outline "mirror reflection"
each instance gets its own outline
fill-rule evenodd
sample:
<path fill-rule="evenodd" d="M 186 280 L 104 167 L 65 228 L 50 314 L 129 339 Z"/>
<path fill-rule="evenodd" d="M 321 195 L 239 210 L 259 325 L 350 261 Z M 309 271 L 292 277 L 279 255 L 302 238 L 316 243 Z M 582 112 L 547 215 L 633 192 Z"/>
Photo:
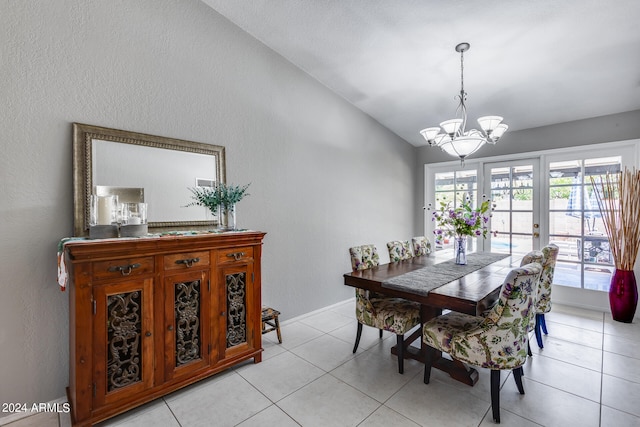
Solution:
<path fill-rule="evenodd" d="M 90 196 L 98 191 L 96 187 L 137 188 L 144 189 L 144 199 L 148 206 L 147 216 L 150 232 L 173 228 L 197 228 L 215 226 L 216 222 L 207 209 L 199 207 L 185 207 L 190 201 L 189 187 L 208 186 L 217 181 L 225 182 L 224 147 L 219 146 L 74 123 L 74 203 L 75 207 L 74 234 L 79 236 L 88 234 Z"/>

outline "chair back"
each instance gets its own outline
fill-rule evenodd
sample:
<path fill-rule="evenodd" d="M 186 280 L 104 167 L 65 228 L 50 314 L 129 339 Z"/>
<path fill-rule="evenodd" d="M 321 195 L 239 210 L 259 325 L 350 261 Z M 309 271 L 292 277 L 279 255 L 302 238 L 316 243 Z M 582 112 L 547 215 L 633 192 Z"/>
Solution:
<path fill-rule="evenodd" d="M 551 309 L 551 296 L 553 277 L 559 251 L 559 247 L 554 244 L 550 244 L 541 249 L 544 256 L 544 262 L 542 265 L 542 271 L 536 301 L 536 312 L 541 314 L 549 312 Z"/>
<path fill-rule="evenodd" d="M 526 362 L 529 326 L 535 313 L 535 299 L 542 267 L 539 263 L 531 263 L 512 270 L 507 276 L 501 288 L 499 299 L 487 315 L 480 330 L 477 342 L 484 347 L 483 351 L 475 351 L 481 359 L 469 362 L 476 363 L 480 366 L 493 369 L 513 369 L 523 365 Z"/>
<path fill-rule="evenodd" d="M 429 239 L 424 236 L 418 236 L 412 238 L 412 242 L 413 252 L 414 256 L 420 256 L 429 255 L 431 252 L 431 245 Z"/>
<path fill-rule="evenodd" d="M 349 249 L 353 271 L 365 270 L 379 265 L 379 255 L 376 246 L 372 244 L 350 247 Z M 375 310 L 369 299 L 378 296 L 374 293 L 360 288 L 355 288 L 356 306 L 356 317 L 359 322 L 366 323 L 366 316 L 375 313 Z"/>
<path fill-rule="evenodd" d="M 387 243 L 387 247 L 389 252 L 390 261 L 395 262 L 412 258 L 413 256 L 412 248 L 410 244 L 409 240 L 401 241 L 391 241 Z"/>
<path fill-rule="evenodd" d="M 544 263 L 544 256 L 543 252 L 538 250 L 534 250 L 526 254 L 523 258 L 520 265 L 523 266 L 535 262 L 542 266 Z M 530 330 L 534 330 L 535 326 L 535 315 L 531 317 Z M 538 284 L 538 291 L 535 296 L 534 304 L 537 304 L 537 300 L 538 294 L 540 287 L 540 278 Z"/>
<path fill-rule="evenodd" d="M 523 258 L 521 262 L 520 266 L 523 266 L 534 262 L 538 263 L 542 265 L 544 264 L 544 256 L 543 252 L 538 250 L 534 250 L 526 254 Z"/>
<path fill-rule="evenodd" d="M 372 244 L 367 244 L 369 245 L 364 245 L 352 247 L 349 250 L 351 258 L 351 262 L 353 271 L 363 270 L 371 268 L 379 265 L 379 255 L 376 246 Z"/>

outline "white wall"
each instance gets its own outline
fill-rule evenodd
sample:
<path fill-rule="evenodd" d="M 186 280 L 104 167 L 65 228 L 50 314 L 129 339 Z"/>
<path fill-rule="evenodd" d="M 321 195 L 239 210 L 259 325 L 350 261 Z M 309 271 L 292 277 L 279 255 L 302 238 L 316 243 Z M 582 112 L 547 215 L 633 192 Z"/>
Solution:
<path fill-rule="evenodd" d="M 266 231 L 263 264 L 263 301 L 278 308 L 285 319 L 352 297 L 354 291 L 342 285 L 342 274 L 350 270 L 347 248 L 354 244 L 377 243 L 384 257 L 386 240 L 412 237 L 416 220 L 413 205 L 416 192 L 415 149 L 198 1 L 156 0 L 57 0 L 53 2 L 29 0 L 0 0 L 0 128 L 2 132 L 0 227 L 0 402 L 43 402 L 63 396 L 68 376 L 68 295 L 57 290 L 55 252 L 59 239 L 72 234 L 72 121 L 227 146 L 227 181 L 236 184 L 251 183 L 250 196 L 238 204 L 238 226 Z"/>

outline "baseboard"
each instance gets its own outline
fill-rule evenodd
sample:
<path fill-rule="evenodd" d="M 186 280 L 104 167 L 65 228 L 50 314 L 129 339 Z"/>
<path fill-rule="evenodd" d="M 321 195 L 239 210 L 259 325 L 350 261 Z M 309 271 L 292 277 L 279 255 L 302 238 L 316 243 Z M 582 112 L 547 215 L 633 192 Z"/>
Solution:
<path fill-rule="evenodd" d="M 341 301 L 318 309 L 280 322 L 281 325 L 285 325 L 289 323 L 295 322 L 322 312 L 327 310 L 341 305 L 347 303 L 351 303 L 355 304 L 355 296 L 346 300 Z"/>

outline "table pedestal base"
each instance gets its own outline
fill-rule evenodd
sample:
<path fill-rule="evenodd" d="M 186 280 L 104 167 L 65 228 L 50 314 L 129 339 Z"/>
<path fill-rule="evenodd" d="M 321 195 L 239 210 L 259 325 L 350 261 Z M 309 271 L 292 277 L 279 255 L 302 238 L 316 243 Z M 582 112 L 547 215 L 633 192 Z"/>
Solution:
<path fill-rule="evenodd" d="M 432 367 L 448 373 L 454 379 L 470 386 L 476 385 L 479 377 L 478 371 L 472 367 L 468 367 L 458 360 L 453 360 L 442 357 L 442 352 L 436 352 L 436 356 L 434 361 Z M 420 327 L 410 335 L 404 339 L 404 358 L 416 360 L 424 364 L 425 363 L 426 345 L 422 340 L 422 327 Z M 436 315 L 440 314 L 439 310 L 434 310 L 424 306 L 423 305 L 421 315 L 423 321 L 432 318 Z M 418 339 L 420 340 L 420 349 L 410 345 Z M 391 353 L 397 356 L 397 345 L 391 348 Z"/>
<path fill-rule="evenodd" d="M 446 372 L 454 379 L 470 386 L 475 385 L 479 379 L 479 375 L 477 370 L 471 367 L 468 367 L 461 362 L 456 360 L 451 360 L 437 355 L 432 367 Z M 404 355 L 405 359 L 412 359 L 424 363 L 425 359 L 424 352 L 410 345 L 409 346 L 405 340 L 405 346 Z M 391 349 L 391 353 L 397 356 L 397 346 L 393 346 Z"/>

